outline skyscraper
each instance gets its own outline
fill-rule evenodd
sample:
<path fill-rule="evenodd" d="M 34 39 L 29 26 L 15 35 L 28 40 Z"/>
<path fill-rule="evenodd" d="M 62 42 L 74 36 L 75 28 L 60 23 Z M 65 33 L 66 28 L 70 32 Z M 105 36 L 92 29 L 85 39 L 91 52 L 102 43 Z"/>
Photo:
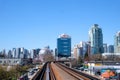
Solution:
<path fill-rule="evenodd" d="M 82 52 L 81 53 L 83 58 L 85 54 L 86 52 L 89 53 L 87 52 L 88 48 L 87 42 L 85 42 L 81 41 L 79 45 L 82 49 Z"/>
<path fill-rule="evenodd" d="M 33 60 L 34 56 L 34 49 L 33 49 L 31 50 L 30 51 L 30 58 L 32 58 Z"/>
<path fill-rule="evenodd" d="M 79 45 L 75 45 L 73 49 L 73 54 L 75 59 L 76 57 L 77 61 L 81 55 L 80 52 L 80 47 L 77 46 Z"/>
<path fill-rule="evenodd" d="M 107 44 L 103 44 L 104 53 L 107 53 Z"/>
<path fill-rule="evenodd" d="M 26 58 L 24 59 L 29 58 L 29 51 L 26 49 L 24 49 L 23 54 L 23 58 Z"/>
<path fill-rule="evenodd" d="M 85 42 L 81 41 L 80 43 L 74 46 L 74 51 L 73 49 L 74 57 L 77 59 L 80 57 L 84 59 L 86 52 L 89 56 L 90 54 L 90 46 L 89 42 Z"/>
<path fill-rule="evenodd" d="M 120 31 L 116 33 L 115 38 L 115 44 L 114 45 L 115 53 L 120 53 Z"/>
<path fill-rule="evenodd" d="M 17 48 L 16 50 L 16 54 L 15 58 L 20 58 L 21 48 Z"/>
<path fill-rule="evenodd" d="M 60 57 L 70 57 L 71 55 L 71 37 L 69 35 L 65 34 L 61 34 L 57 39 L 57 56 Z"/>
<path fill-rule="evenodd" d="M 20 49 L 20 58 L 24 58 L 25 50 L 23 47 L 21 48 Z"/>
<path fill-rule="evenodd" d="M 12 51 L 10 49 L 8 52 L 8 58 L 12 58 L 13 54 L 12 56 Z"/>
<path fill-rule="evenodd" d="M 114 53 L 114 46 L 112 45 L 108 45 L 108 53 Z"/>
<path fill-rule="evenodd" d="M 16 48 L 13 48 L 12 51 L 13 58 L 16 58 Z"/>
<path fill-rule="evenodd" d="M 91 52 L 92 54 L 103 53 L 104 52 L 103 49 L 103 38 L 102 29 L 98 27 L 100 26 L 98 24 L 94 24 L 90 30 L 89 33 L 89 38 L 91 45 Z"/>

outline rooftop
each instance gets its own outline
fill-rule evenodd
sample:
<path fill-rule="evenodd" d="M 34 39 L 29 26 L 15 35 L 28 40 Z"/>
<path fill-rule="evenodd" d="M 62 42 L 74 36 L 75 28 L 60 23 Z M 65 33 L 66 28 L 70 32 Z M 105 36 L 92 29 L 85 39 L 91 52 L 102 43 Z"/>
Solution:
<path fill-rule="evenodd" d="M 60 35 L 59 34 L 59 38 L 70 38 L 70 36 L 64 33 Z"/>

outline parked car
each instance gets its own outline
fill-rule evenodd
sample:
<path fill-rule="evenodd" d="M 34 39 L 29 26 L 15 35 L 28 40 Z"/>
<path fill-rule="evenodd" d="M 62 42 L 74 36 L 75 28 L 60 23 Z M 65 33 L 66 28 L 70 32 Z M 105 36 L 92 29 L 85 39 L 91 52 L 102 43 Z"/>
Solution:
<path fill-rule="evenodd" d="M 88 71 L 87 67 L 86 69 L 85 67 L 84 71 Z"/>
<path fill-rule="evenodd" d="M 79 69 L 80 71 L 84 71 L 84 67 L 80 67 Z"/>
<path fill-rule="evenodd" d="M 25 74 L 23 75 L 18 79 L 21 80 L 28 80 L 28 76 L 29 75 Z"/>
<path fill-rule="evenodd" d="M 32 70 L 36 72 L 36 71 L 39 69 L 35 68 Z"/>
<path fill-rule="evenodd" d="M 34 74 L 35 73 L 32 69 L 29 73 L 28 71 L 28 75 L 30 75 L 30 76 Z"/>

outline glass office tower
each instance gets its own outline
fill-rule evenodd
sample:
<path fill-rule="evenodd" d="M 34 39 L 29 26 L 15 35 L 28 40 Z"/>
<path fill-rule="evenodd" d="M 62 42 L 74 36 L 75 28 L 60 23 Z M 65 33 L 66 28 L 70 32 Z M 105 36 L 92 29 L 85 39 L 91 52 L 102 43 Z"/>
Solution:
<path fill-rule="evenodd" d="M 116 33 L 115 38 L 115 44 L 114 45 L 115 53 L 120 53 L 120 31 Z"/>
<path fill-rule="evenodd" d="M 102 29 L 98 27 L 98 24 L 94 24 L 92 28 L 90 29 L 89 34 L 89 38 L 91 45 L 91 53 L 94 54 L 103 53 L 104 52 L 103 45 L 103 38 Z"/>
<path fill-rule="evenodd" d="M 69 35 L 65 34 L 61 34 L 57 39 L 57 56 L 60 57 L 70 57 L 71 55 L 71 37 Z"/>

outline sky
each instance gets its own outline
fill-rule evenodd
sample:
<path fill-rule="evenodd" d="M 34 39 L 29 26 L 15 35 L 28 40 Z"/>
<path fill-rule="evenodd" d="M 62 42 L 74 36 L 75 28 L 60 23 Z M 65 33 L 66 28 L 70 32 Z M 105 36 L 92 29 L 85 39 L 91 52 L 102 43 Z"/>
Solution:
<path fill-rule="evenodd" d="M 10 49 L 14 48 L 23 47 L 27 49 L 42 48 L 48 45 L 49 45 L 51 49 L 55 48 L 57 44 L 57 38 L 60 34 L 65 33 L 71 36 L 72 40 L 72 47 L 76 44 L 77 44 L 81 41 L 87 41 L 89 40 L 88 36 L 88 32 L 93 24 L 98 24 L 102 29 L 103 33 L 104 43 L 110 44 L 114 44 L 114 36 L 117 31 L 120 31 L 120 0 L 0 0 L 0 50 L 5 49 Z"/>

